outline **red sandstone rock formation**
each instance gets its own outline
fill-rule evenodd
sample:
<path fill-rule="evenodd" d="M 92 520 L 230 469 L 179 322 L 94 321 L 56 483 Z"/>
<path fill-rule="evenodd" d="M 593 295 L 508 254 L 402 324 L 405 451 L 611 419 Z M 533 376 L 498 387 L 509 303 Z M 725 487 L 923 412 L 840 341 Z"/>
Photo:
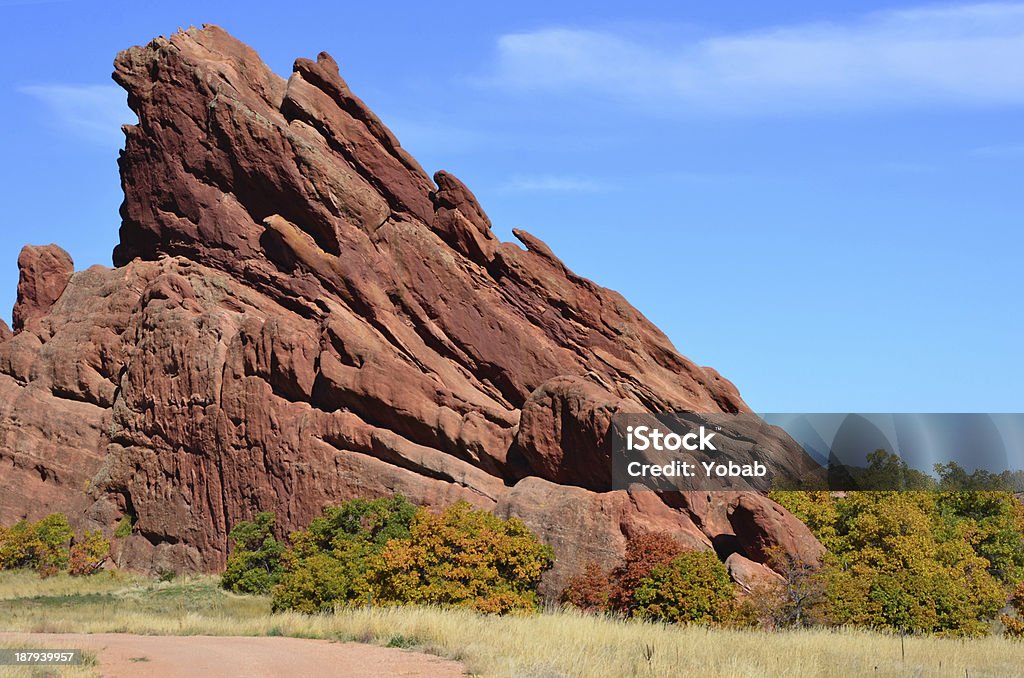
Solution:
<path fill-rule="evenodd" d="M 781 549 L 799 562 L 818 566 L 824 553 L 824 547 L 815 540 L 806 540 L 807 527 L 797 521 L 783 508 L 766 497 L 751 493 L 738 494 L 728 507 L 728 519 L 745 554 L 759 562 L 769 560 L 773 549 Z"/>
<path fill-rule="evenodd" d="M 745 557 L 739 553 L 734 553 L 726 558 L 725 563 L 729 575 L 745 593 L 752 593 L 756 595 L 761 595 L 775 587 L 783 586 L 785 582 L 783 577 L 765 565 Z"/>
<path fill-rule="evenodd" d="M 54 244 L 42 247 L 26 246 L 20 254 L 18 261 L 20 273 L 17 295 L 17 302 L 12 312 L 13 327 L 14 331 L 21 331 L 38 319 L 42 318 L 63 293 L 74 271 L 73 261 L 67 252 Z"/>
<path fill-rule="evenodd" d="M 0 328 L 0 523 L 62 510 L 80 523 L 110 530 L 126 515 L 135 527 L 119 558 L 131 567 L 215 570 L 226 560 L 229 527 L 261 510 L 277 511 L 283 530 L 306 524 L 325 505 L 350 498 L 402 492 L 417 503 L 439 506 L 462 499 L 504 515 L 518 515 L 554 547 L 559 561 L 547 584 L 553 590 L 592 559 L 613 566 L 630 534 L 651 530 L 671 532 L 689 545 L 762 560 L 765 543 L 811 553 L 821 548 L 802 524 L 763 497 L 611 491 L 606 436 L 612 413 L 659 411 L 738 412 L 747 409 L 731 382 L 679 355 L 666 337 L 620 296 L 572 273 L 539 238 L 515 231 L 525 248 L 496 240 L 486 215 L 469 189 L 445 171 L 429 177 L 374 114 L 349 90 L 331 56 L 297 60 L 288 81 L 273 74 L 252 50 L 214 26 L 179 33 L 118 54 L 114 79 L 125 88 L 139 124 L 125 127 L 126 145 L 119 161 L 125 195 L 115 267 L 73 272 L 70 258 L 58 247 L 28 248 L 23 252 L 14 333 Z"/>

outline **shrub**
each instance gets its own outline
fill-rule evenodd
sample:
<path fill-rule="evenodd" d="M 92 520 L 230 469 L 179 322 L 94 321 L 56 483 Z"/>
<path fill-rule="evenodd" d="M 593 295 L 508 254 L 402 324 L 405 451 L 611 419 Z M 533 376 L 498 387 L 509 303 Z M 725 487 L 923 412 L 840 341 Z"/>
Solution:
<path fill-rule="evenodd" d="M 417 508 L 400 494 L 393 497 L 374 500 L 357 499 L 346 502 L 339 506 L 324 508 L 323 516 L 313 520 L 308 529 L 292 534 L 294 549 L 300 557 L 308 553 L 328 551 L 342 544 L 356 543 L 371 546 L 382 546 L 392 539 L 404 539 L 409 537 L 410 526 Z"/>
<path fill-rule="evenodd" d="M 116 526 L 114 536 L 119 539 L 124 539 L 131 536 L 133 528 L 133 522 L 130 516 L 125 516 L 120 520 Z"/>
<path fill-rule="evenodd" d="M 281 583 L 274 588 L 273 607 L 274 611 L 289 610 L 309 614 L 332 612 L 337 604 L 351 599 L 357 590 L 351 569 L 346 562 L 329 553 L 318 553 L 294 562 L 282 579 Z"/>
<path fill-rule="evenodd" d="M 1024 505 L 1009 492 L 1001 491 L 951 491 L 940 493 L 937 497 L 936 507 L 940 529 L 939 538 L 945 540 L 962 540 L 969 544 L 977 554 L 988 561 L 988 572 L 999 580 L 1012 586 L 1024 580 Z"/>
<path fill-rule="evenodd" d="M 21 521 L 10 528 L 0 529 L 0 569 L 14 569 L 25 568 L 34 569 L 44 576 L 52 575 L 67 567 L 69 556 L 68 545 L 72 538 L 73 534 L 66 517 L 60 514 L 53 514 L 35 523 Z"/>
<path fill-rule="evenodd" d="M 950 508 L 943 509 L 944 495 L 937 492 L 856 492 L 832 500 L 833 518 L 816 528 L 828 528 L 832 550 L 820 575 L 825 585 L 825 610 L 832 623 L 883 628 L 901 632 L 922 632 L 955 635 L 974 635 L 984 633 L 1006 598 L 1002 585 L 989 571 L 991 563 L 976 551 L 969 536 L 974 529 Z"/>
<path fill-rule="evenodd" d="M 828 491 L 807 491 L 773 490 L 769 493 L 770 498 L 788 510 L 809 528 L 823 545 L 830 550 L 834 550 L 837 546 L 836 523 L 838 516 L 836 505 L 837 501 Z"/>
<path fill-rule="evenodd" d="M 728 620 L 733 613 L 735 591 L 725 566 L 712 551 L 684 552 L 669 563 L 655 566 L 648 577 L 641 580 L 633 596 L 635 615 L 641 618 L 676 623 L 720 624 Z"/>
<path fill-rule="evenodd" d="M 667 533 L 645 533 L 631 537 L 627 542 L 624 562 L 611 573 L 610 604 L 613 609 L 625 613 L 630 613 L 633 609 L 634 594 L 641 581 L 650 575 L 654 567 L 667 564 L 686 550 L 679 541 Z"/>
<path fill-rule="evenodd" d="M 595 563 L 590 561 L 585 567 L 582 573 L 570 578 L 560 597 L 562 603 L 588 613 L 595 613 L 607 611 L 609 607 L 611 584 L 608 573 Z"/>
<path fill-rule="evenodd" d="M 226 589 L 239 593 L 269 595 L 273 586 L 279 582 L 283 571 L 282 558 L 284 546 L 274 538 L 273 531 L 276 521 L 275 513 L 261 511 L 252 522 L 241 522 L 232 529 L 229 535 L 233 543 L 233 551 L 228 559 L 225 572 L 222 577 L 222 586 Z"/>
<path fill-rule="evenodd" d="M 173 568 L 159 567 L 155 573 L 158 581 L 162 583 L 170 583 L 177 577 L 177 573 Z"/>
<path fill-rule="evenodd" d="M 104 538 L 101 531 L 97 530 L 92 532 L 86 532 L 82 539 L 74 543 L 70 548 L 68 571 L 72 576 L 82 576 L 94 574 L 101 569 L 110 551 L 110 542 Z"/>
<path fill-rule="evenodd" d="M 1003 480 L 980 471 L 969 475 L 953 463 L 935 467 L 940 479 L 934 492 L 853 492 L 841 497 L 823 493 L 778 492 L 771 495 L 806 523 L 830 550 L 819 578 L 825 585 L 824 611 L 832 623 L 877 627 L 904 632 L 923 632 L 947 635 L 976 635 L 985 633 L 1007 597 L 1008 589 L 1024 579 L 1024 509 L 1010 492 L 995 489 Z M 876 453 L 873 462 L 891 464 L 890 458 Z"/>
<path fill-rule="evenodd" d="M 750 617 L 762 626 L 774 629 L 792 627 L 814 626 L 827 621 L 826 601 L 826 581 L 821 567 L 815 563 L 809 563 L 775 545 L 767 550 L 768 560 L 766 564 L 781 577 L 781 581 L 756 584 L 749 594 L 744 596 L 739 605 L 746 610 Z"/>
<path fill-rule="evenodd" d="M 285 550 L 272 540 L 273 515 L 261 514 L 255 523 L 240 524 L 231 534 L 237 546 L 224 577 L 224 586 L 245 592 L 263 591 L 269 583 L 274 611 L 291 610 L 307 613 L 332 612 L 338 605 L 375 603 L 390 604 L 414 603 L 466 607 L 494 613 L 537 609 L 537 589 L 542 572 L 551 565 L 553 554 L 517 519 L 503 520 L 462 501 L 438 515 L 416 507 L 401 496 L 374 500 L 353 500 L 336 507 L 329 507 L 306 528 L 290 535 L 291 547 Z M 276 585 L 266 577 L 279 565 Z"/>
<path fill-rule="evenodd" d="M 282 555 L 283 569 L 279 583 L 273 587 L 274 610 L 295 610 L 309 613 L 330 611 L 338 604 L 367 601 L 369 593 L 367 577 L 371 557 L 380 551 L 391 540 L 408 539 L 416 507 L 403 497 L 397 496 L 373 500 L 356 499 L 335 507 L 329 507 L 305 529 L 291 534 L 292 547 Z"/>
<path fill-rule="evenodd" d="M 768 565 L 782 576 L 783 581 L 779 588 L 780 592 L 779 604 L 774 611 L 774 623 L 775 627 L 806 626 L 816 624 L 823 620 L 826 585 L 819 565 L 807 562 L 779 547 L 774 547 L 769 550 Z"/>
<path fill-rule="evenodd" d="M 418 644 L 417 639 L 402 635 L 395 635 L 388 640 L 386 647 L 390 648 L 407 649 L 415 648 Z"/>
<path fill-rule="evenodd" d="M 22 520 L 9 528 L 0 527 L 0 569 L 6 570 L 13 569 L 29 568 L 34 567 L 34 553 L 35 533 L 30 522 Z"/>
<path fill-rule="evenodd" d="M 384 603 L 413 603 L 471 608 L 486 613 L 503 613 L 536 610 L 538 605 L 536 589 L 542 574 L 554 562 L 551 547 L 541 544 L 518 518 L 503 520 L 486 511 L 473 509 L 467 502 L 459 502 L 438 515 L 421 508 L 414 516 L 408 539 L 392 539 L 374 558 L 368 580 L 375 600 Z"/>
<path fill-rule="evenodd" d="M 1012 609 L 1015 611 L 1016 615 L 1004 614 L 1000 617 L 1005 629 L 1006 635 L 1015 638 L 1024 639 L 1024 583 L 1020 583 L 1016 588 L 1010 602 Z"/>
<path fill-rule="evenodd" d="M 41 575 L 48 576 L 55 574 L 68 566 L 69 552 L 68 545 L 74 535 L 66 517 L 61 514 L 52 514 L 35 523 L 34 530 L 36 536 L 35 549 L 35 566 Z"/>

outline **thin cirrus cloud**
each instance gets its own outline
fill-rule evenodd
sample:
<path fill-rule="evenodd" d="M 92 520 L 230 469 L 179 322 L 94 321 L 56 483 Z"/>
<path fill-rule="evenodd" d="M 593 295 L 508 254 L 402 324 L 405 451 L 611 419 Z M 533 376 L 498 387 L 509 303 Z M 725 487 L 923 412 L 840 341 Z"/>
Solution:
<path fill-rule="evenodd" d="M 581 193 L 591 193 L 612 190 L 614 187 L 605 182 L 585 177 L 564 175 L 535 175 L 533 176 L 517 176 L 513 177 L 500 186 L 499 190 L 504 193 L 564 193 L 568 192 Z"/>
<path fill-rule="evenodd" d="M 649 109 L 672 112 L 756 114 L 909 109 L 939 105 L 964 106 L 1024 106 L 1024 4 L 994 3 L 919 8 L 871 13 L 849 22 L 780 26 L 762 30 L 669 41 L 604 30 L 551 28 L 499 37 L 496 66 L 486 83 L 513 91 L 568 93 L 582 91 L 605 95 Z"/>
<path fill-rule="evenodd" d="M 1024 144 L 1008 144 L 1004 145 L 997 145 L 985 146 L 973 149 L 971 152 L 972 155 L 987 157 L 1020 156 L 1024 156 Z"/>
<path fill-rule="evenodd" d="M 83 141 L 101 144 L 122 143 L 121 125 L 127 122 L 136 123 L 136 115 L 127 107 L 125 91 L 114 85 L 41 84 L 18 87 L 18 91 L 35 99 L 43 108 L 48 121 L 62 132 Z"/>

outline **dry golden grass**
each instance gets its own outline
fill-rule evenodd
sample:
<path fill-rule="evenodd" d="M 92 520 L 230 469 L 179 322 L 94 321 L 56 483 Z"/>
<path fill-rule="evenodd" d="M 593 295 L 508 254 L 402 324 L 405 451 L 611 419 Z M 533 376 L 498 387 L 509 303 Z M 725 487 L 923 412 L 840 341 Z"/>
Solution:
<path fill-rule="evenodd" d="M 0 579 L 0 620 L 0 630 L 50 632 L 119 632 L 165 635 L 274 635 L 349 640 L 420 649 L 463 662 L 475 675 L 531 677 L 564 676 L 662 676 L 666 675 L 741 676 L 1007 676 L 1024 675 L 1024 644 L 995 637 L 969 640 L 911 637 L 904 639 L 905 657 L 900 637 L 855 630 L 816 630 L 774 633 L 655 625 L 559 612 L 526 617 L 487 617 L 468 612 L 425 608 L 369 608 L 344 610 L 333 616 L 271 615 L 268 599 L 237 596 L 220 591 L 212 578 L 183 579 L 164 585 L 145 580 L 83 582 L 87 593 L 65 591 L 75 582 L 41 581 L 30 596 L 11 599 L 5 574 Z"/>
<path fill-rule="evenodd" d="M 0 601 L 21 598 L 31 598 L 39 596 L 68 596 L 101 593 L 108 593 L 129 587 L 137 586 L 150 581 L 142 577 L 118 571 L 105 572 L 89 577 L 72 577 L 64 573 L 43 579 L 31 570 L 0 572 Z"/>

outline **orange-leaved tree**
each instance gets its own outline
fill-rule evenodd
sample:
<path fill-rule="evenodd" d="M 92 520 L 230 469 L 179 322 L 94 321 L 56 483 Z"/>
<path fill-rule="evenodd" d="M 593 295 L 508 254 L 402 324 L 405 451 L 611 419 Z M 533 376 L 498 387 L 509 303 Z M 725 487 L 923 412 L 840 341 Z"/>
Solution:
<path fill-rule="evenodd" d="M 538 604 L 537 589 L 542 573 L 553 564 L 553 551 L 536 537 L 518 518 L 502 519 L 486 511 L 473 509 L 467 502 L 458 502 L 438 515 L 421 508 L 412 520 L 409 539 L 392 539 L 373 557 L 367 579 L 375 602 L 386 604 L 410 603 L 471 608 L 486 613 L 504 613 L 537 610 Z"/>
<path fill-rule="evenodd" d="M 68 573 L 74 576 L 87 576 L 100 571 L 109 554 L 111 545 L 99 529 L 91 532 L 86 532 L 81 539 L 72 544 L 69 554 Z"/>
<path fill-rule="evenodd" d="M 628 614 L 634 610 L 633 596 L 641 581 L 650 575 L 654 567 L 667 564 L 685 551 L 684 545 L 668 533 L 654 532 L 635 535 L 627 541 L 624 562 L 610 573 L 612 581 L 610 596 L 611 607 L 617 611 Z"/>
<path fill-rule="evenodd" d="M 609 607 L 611 588 L 611 583 L 608 572 L 603 569 L 596 562 L 588 562 L 581 573 L 570 578 L 561 595 L 560 601 L 565 605 L 587 613 L 598 613 L 608 611 Z"/>

